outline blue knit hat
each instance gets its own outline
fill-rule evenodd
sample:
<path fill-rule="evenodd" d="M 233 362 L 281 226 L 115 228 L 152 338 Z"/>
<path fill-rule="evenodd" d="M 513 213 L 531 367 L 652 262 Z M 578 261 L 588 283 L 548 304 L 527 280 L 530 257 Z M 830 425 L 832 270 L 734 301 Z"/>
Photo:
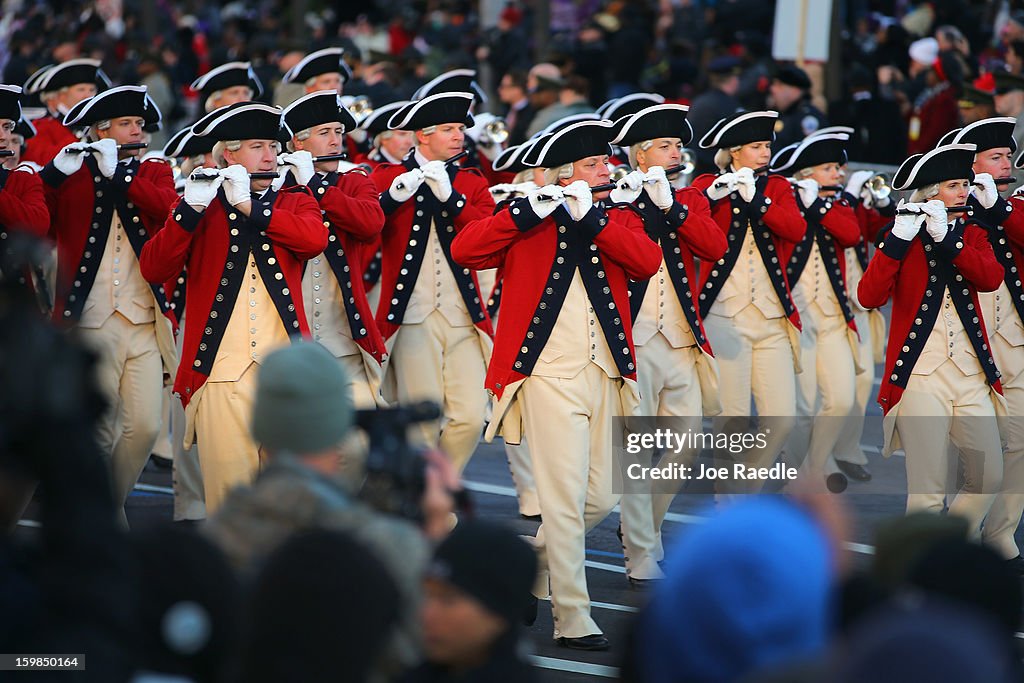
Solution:
<path fill-rule="evenodd" d="M 640 620 L 636 636 L 637 656 L 644 680 L 653 683 L 713 683 L 731 681 L 762 668 L 815 655 L 825 647 L 829 621 L 829 605 L 832 576 L 830 552 L 825 534 L 806 513 L 783 499 L 760 497 L 730 505 L 712 519 L 687 533 L 667 556 L 666 578 L 660 582 Z"/>

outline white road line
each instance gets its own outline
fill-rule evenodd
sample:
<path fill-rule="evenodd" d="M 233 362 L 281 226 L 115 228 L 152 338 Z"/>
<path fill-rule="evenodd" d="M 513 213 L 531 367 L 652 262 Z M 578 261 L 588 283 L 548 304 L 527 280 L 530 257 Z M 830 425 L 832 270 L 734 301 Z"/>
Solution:
<path fill-rule="evenodd" d="M 591 601 L 591 606 L 596 608 L 631 613 L 635 613 L 639 611 L 639 608 L 632 606 L 595 601 Z M 546 602 L 550 602 L 550 597 L 542 599 Z"/>
<path fill-rule="evenodd" d="M 145 492 L 158 493 L 171 495 L 175 494 L 172 488 L 153 485 L 142 483 L 137 483 L 133 489 Z"/>
<path fill-rule="evenodd" d="M 569 660 L 534 655 L 530 655 L 529 658 L 533 665 L 539 668 L 617 679 L 620 671 L 614 667 Z"/>
<path fill-rule="evenodd" d="M 42 526 L 40 522 L 34 520 L 22 519 L 17 522 L 17 525 L 20 526 L 32 528 L 41 528 Z"/>
<path fill-rule="evenodd" d="M 584 563 L 586 567 L 622 574 L 625 574 L 625 568 L 621 566 L 588 560 Z"/>

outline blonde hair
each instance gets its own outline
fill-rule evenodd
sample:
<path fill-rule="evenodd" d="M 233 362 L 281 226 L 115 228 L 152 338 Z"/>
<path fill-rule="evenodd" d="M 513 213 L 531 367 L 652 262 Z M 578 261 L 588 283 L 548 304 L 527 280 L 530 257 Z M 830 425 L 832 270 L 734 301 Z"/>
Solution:
<path fill-rule="evenodd" d="M 728 148 L 721 148 L 715 153 L 714 160 L 715 165 L 721 170 L 726 171 L 732 162 L 732 153 L 737 152 L 743 147 L 739 145 Z"/>
<path fill-rule="evenodd" d="M 793 174 L 793 178 L 797 180 L 801 180 L 809 177 L 813 175 L 813 167 L 805 168 L 800 170 Z"/>
<path fill-rule="evenodd" d="M 939 184 L 936 183 L 914 190 L 910 198 L 911 203 L 925 202 L 937 196 L 939 189 Z"/>
<path fill-rule="evenodd" d="M 557 184 L 559 180 L 571 178 L 574 172 L 574 168 L 572 163 L 568 163 L 555 168 L 545 168 L 543 172 L 544 180 L 546 184 Z"/>
<path fill-rule="evenodd" d="M 652 139 L 633 144 L 629 149 L 628 154 L 628 159 L 630 167 L 634 169 L 638 168 L 637 156 L 639 151 L 646 151 L 652 147 L 654 143 Z"/>
<path fill-rule="evenodd" d="M 216 142 L 212 151 L 213 158 L 218 168 L 225 168 L 229 165 L 224 157 L 224 152 L 227 151 L 237 152 L 241 147 L 241 140 L 230 140 L 226 141 L 220 141 Z"/>

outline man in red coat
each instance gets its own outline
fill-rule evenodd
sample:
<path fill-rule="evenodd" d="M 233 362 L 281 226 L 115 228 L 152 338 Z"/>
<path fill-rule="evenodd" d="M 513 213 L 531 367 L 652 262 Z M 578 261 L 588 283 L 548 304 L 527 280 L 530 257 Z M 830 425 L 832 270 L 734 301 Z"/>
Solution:
<path fill-rule="evenodd" d="M 680 165 L 682 149 L 693 138 L 687 119 L 688 107 L 675 104 L 657 104 L 616 120 L 612 144 L 628 149 L 631 165 L 638 169 L 619 182 L 620 187 L 612 191 L 611 200 L 631 203 L 643 217 L 646 233 L 660 247 L 661 263 L 656 277 L 629 283 L 633 340 L 636 347 L 641 417 L 675 417 L 678 428 L 700 431 L 703 416 L 720 413 L 716 364 L 696 304 L 697 269 L 694 256 L 707 263 L 719 260 L 727 249 L 726 237 L 711 218 L 710 207 L 703 192 L 691 187 L 673 190 L 665 170 Z M 682 480 L 659 482 L 643 481 L 626 488 L 620 504 L 627 576 L 633 584 L 664 577 L 658 564 L 664 557 L 661 536 L 661 525 Z M 666 453 L 657 466 L 663 467 L 672 462 L 690 464 L 697 455 L 698 448 Z M 644 462 L 651 464 L 649 451 Z"/>
<path fill-rule="evenodd" d="M 288 145 L 292 151 L 281 158 L 288 170 L 287 181 L 308 187 L 320 206 L 324 224 L 330 232 L 328 249 L 306 264 L 302 285 L 304 306 L 313 339 L 327 348 L 345 369 L 352 389 L 355 406 L 361 409 L 375 408 L 379 394 L 380 366 L 385 357 L 385 347 L 366 299 L 362 276 L 384 223 L 377 189 L 361 168 L 338 174 L 339 160 L 316 161 L 316 157 L 341 155 L 345 133 L 357 126 L 354 117 L 342 104 L 336 90 L 323 90 L 303 96 L 284 110 L 285 121 L 294 134 Z"/>
<path fill-rule="evenodd" d="M 33 75 L 26 84 L 30 94 L 38 93 L 47 110 L 47 115 L 32 122 L 38 133 L 28 142 L 24 160 L 43 166 L 53 159 L 62 148 L 79 140 L 63 121 L 65 116 L 78 103 L 97 94 L 97 90 L 110 85 L 109 80 L 100 68 L 99 59 L 74 59 L 51 67 L 44 67 L 45 71 L 37 77 Z"/>
<path fill-rule="evenodd" d="M 603 520 L 615 504 L 613 450 L 614 418 L 633 414 L 639 402 L 636 359 L 631 336 L 628 280 L 646 280 L 656 274 L 663 254 L 644 232 L 643 221 L 630 206 L 605 207 L 593 199 L 590 187 L 606 183 L 611 124 L 606 121 L 582 121 L 540 139 L 528 152 L 525 164 L 543 167 L 549 184 L 505 205 L 496 215 L 472 222 L 456 237 L 451 250 L 456 261 L 471 269 L 502 268 L 504 272 L 501 323 L 485 385 L 496 401 L 488 439 L 498 433 L 515 444 L 526 430 L 543 519 L 535 541 L 542 569 L 534 592 L 539 598 L 551 593 L 555 637 L 561 646 L 587 650 L 608 649 L 609 643 L 591 616 L 584 564 L 586 533 Z"/>
<path fill-rule="evenodd" d="M 1004 471 L 1003 490 L 997 497 L 984 524 L 983 539 L 1008 560 L 1019 573 L 1024 573 L 1024 565 L 1014 535 L 1024 509 L 1024 293 L 1020 273 L 1024 265 L 1024 203 L 1018 195 L 1004 201 L 998 190 L 1007 183 L 996 182 L 1011 175 L 1013 154 L 1018 146 L 1013 136 L 1016 120 L 1012 117 L 995 117 L 980 120 L 949 133 L 943 141 L 947 144 L 974 144 L 976 148 L 973 166 L 974 176 L 973 191 L 967 202 L 973 209 L 973 220 L 986 231 L 989 243 L 1000 266 L 1002 281 L 994 292 L 983 292 L 978 295 L 985 325 L 990 338 L 992 353 L 1001 374 L 1000 380 L 1008 416 L 1000 422 L 1001 437 L 1005 445 L 1003 457 Z"/>
<path fill-rule="evenodd" d="M 962 217 L 951 220 L 947 207 L 964 205 L 973 176 L 975 144 L 950 144 L 907 159 L 893 178 L 894 189 L 914 189 L 910 203 L 898 207 L 896 221 L 881 243 L 859 285 L 858 294 L 863 306 L 880 307 L 893 298 L 892 319 L 879 401 L 884 413 L 884 455 L 902 447 L 905 451 L 908 487 L 907 510 L 941 512 L 948 495 L 948 512 L 966 517 L 972 538 L 981 536 L 981 524 L 1003 482 L 1003 456 L 996 415 L 1004 410 L 1001 385 L 980 308 L 979 292 L 996 291 L 1005 277 L 982 226 Z M 957 446 L 966 477 L 963 493 L 950 489 L 948 454 L 950 444 Z"/>
<path fill-rule="evenodd" d="M 120 86 L 80 102 L 64 117 L 65 126 L 89 126 L 88 142 L 69 144 L 39 173 L 45 184 L 52 229 L 57 238 L 58 266 L 54 321 L 75 326 L 83 338 L 100 354 L 97 378 L 110 406 L 99 432 L 100 445 L 111 455 L 117 501 L 123 506 L 149 456 L 161 425 L 161 393 L 164 375 L 173 373 L 177 364 L 169 307 L 162 287 L 149 285 L 139 270 L 138 258 L 145 244 L 160 230 L 169 209 L 177 198 L 168 164 L 160 161 L 138 162 L 139 150 L 121 150 L 118 146 L 142 142 L 144 127 L 158 124 L 161 116 L 143 86 Z"/>
<path fill-rule="evenodd" d="M 306 186 L 277 191 L 270 187 L 271 179 L 250 178 L 250 172 L 276 175 L 279 144 L 291 138 L 280 109 L 259 103 L 243 102 L 213 111 L 194 125 L 194 133 L 219 140 L 213 151 L 220 170 L 198 168 L 187 182 L 183 199 L 171 210 L 163 229 L 146 246 L 140 258 L 143 275 L 152 283 L 166 282 L 187 267 L 188 281 L 183 350 L 174 388 L 186 408 L 185 443 L 198 442 L 208 515 L 214 513 L 231 487 L 250 482 L 260 467 L 259 449 L 250 436 L 250 421 L 258 365 L 267 353 L 309 332 L 301 295 L 302 263 L 322 252 L 328 244 L 328 233 L 315 200 Z"/>
<path fill-rule="evenodd" d="M 959 83 L 962 78 L 959 64 L 955 58 L 950 55 L 941 55 L 925 74 L 926 89 L 915 99 L 908 123 L 908 154 L 922 153 L 932 149 L 948 131 L 957 126 L 961 120 L 957 103 Z"/>
<path fill-rule="evenodd" d="M 390 117 L 389 128 L 415 131 L 417 145 L 401 164 L 382 164 L 372 174 L 386 218 L 382 236 L 382 273 L 380 302 L 376 314 L 378 326 L 390 350 L 382 385 L 385 399 L 405 403 L 422 400 L 434 400 L 444 407 L 443 425 L 423 423 L 419 430 L 426 445 L 438 445 L 461 471 L 474 451 L 484 427 L 487 397 L 482 388 L 491 344 L 491 325 L 475 273 L 454 261 L 450 249 L 455 234 L 473 220 L 490 216 L 494 206 L 486 181 L 478 171 L 445 164 L 444 160 L 462 152 L 466 124 L 472 120 L 468 112 L 472 93 L 439 93 L 408 104 Z"/>

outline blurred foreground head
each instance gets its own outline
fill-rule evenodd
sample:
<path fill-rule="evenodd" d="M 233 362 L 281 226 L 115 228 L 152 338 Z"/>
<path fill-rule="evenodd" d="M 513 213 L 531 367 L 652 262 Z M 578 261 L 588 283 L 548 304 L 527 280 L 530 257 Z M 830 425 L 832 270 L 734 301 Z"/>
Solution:
<path fill-rule="evenodd" d="M 647 607 L 640 616 L 635 637 L 635 658 L 640 680 L 649 683 L 699 682 L 710 683 L 731 681 L 764 669 L 819 656 L 825 647 L 830 623 L 829 605 L 833 580 L 829 544 L 824 532 L 806 512 L 781 498 L 753 497 L 729 506 L 703 524 L 687 532 L 667 555 L 666 577 L 656 588 Z"/>

